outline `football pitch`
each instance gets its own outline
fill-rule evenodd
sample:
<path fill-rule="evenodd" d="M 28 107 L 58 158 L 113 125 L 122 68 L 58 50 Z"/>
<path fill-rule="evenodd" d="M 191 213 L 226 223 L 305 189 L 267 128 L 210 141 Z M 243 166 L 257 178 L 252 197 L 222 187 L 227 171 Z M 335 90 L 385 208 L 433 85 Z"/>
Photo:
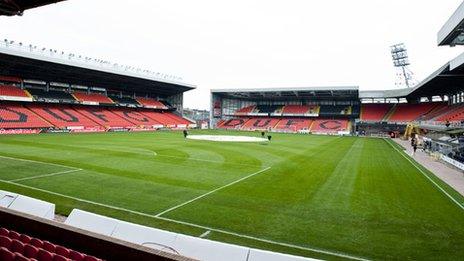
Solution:
<path fill-rule="evenodd" d="M 0 136 L 0 189 L 18 193 L 55 203 L 59 214 L 67 215 L 74 207 L 136 223 L 214 240 L 292 254 L 325 259 L 460 260 L 464 255 L 464 198 L 412 160 L 394 142 L 384 139 L 286 134 L 272 134 L 272 141 L 268 143 L 240 143 L 185 140 L 180 132 L 147 132 L 141 133 L 65 134 L 47 134 L 31 136 Z M 256 133 L 216 131 L 192 131 L 191 134 L 211 134 L 260 136 Z"/>

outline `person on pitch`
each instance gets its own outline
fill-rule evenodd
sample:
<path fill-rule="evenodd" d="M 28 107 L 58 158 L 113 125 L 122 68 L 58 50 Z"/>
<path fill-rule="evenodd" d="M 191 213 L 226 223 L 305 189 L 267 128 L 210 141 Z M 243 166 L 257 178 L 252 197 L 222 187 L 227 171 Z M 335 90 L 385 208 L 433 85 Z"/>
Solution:
<path fill-rule="evenodd" d="M 187 130 L 183 130 L 184 139 L 187 138 L 188 134 Z"/>

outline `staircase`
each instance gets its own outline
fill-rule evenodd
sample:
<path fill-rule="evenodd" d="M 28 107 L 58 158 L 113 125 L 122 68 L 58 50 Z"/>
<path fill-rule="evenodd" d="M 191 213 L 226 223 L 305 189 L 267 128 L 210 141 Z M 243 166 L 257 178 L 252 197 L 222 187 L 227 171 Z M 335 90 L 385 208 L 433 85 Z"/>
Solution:
<path fill-rule="evenodd" d="M 397 106 L 397 104 L 394 104 L 390 109 L 385 115 L 382 120 L 382 122 L 388 122 L 391 116 L 395 113 Z"/>

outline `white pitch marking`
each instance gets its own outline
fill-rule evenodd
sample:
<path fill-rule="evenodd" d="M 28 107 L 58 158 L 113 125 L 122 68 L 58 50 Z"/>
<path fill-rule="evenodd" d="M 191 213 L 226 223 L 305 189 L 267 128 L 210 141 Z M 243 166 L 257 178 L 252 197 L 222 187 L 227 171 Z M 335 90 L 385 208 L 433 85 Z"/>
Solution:
<path fill-rule="evenodd" d="M 438 184 L 432 179 L 421 169 L 409 158 L 406 156 L 404 156 L 408 154 L 403 153 L 397 148 L 388 140 L 384 139 L 387 143 L 391 146 L 400 154 L 406 159 L 417 169 L 431 182 L 442 192 L 456 204 L 462 209 L 464 210 L 464 206 L 460 203 L 453 197 L 447 192 Z"/>
<path fill-rule="evenodd" d="M 305 247 L 296 245 L 269 240 L 251 236 L 244 235 L 220 229 L 216 229 L 181 221 L 161 217 L 127 209 L 104 204 L 92 201 L 66 195 L 59 193 L 46 190 L 22 184 L 4 180 L 0 180 L 0 182 L 7 183 L 26 188 L 54 195 L 67 198 L 78 201 L 94 205 L 116 210 L 152 218 L 171 222 L 209 230 L 243 238 L 245 238 L 263 242 L 266 243 L 283 246 L 291 248 L 304 250 L 314 252 L 335 256 L 346 258 L 354 260 L 359 260 L 363 261 L 367 259 L 336 252 L 314 248 Z"/>
<path fill-rule="evenodd" d="M 207 231 L 200 235 L 200 236 L 198 237 L 203 238 L 207 236 L 211 233 L 211 230 L 207 230 Z"/>
<path fill-rule="evenodd" d="M 27 162 L 31 162 L 35 163 L 51 165 L 63 167 L 69 168 L 77 170 L 79 169 L 80 170 L 79 168 L 68 166 L 60 164 L 45 162 L 33 160 L 26 159 L 20 158 L 11 157 L 5 156 L 1 156 L 0 154 L 0 158 L 10 159 L 15 160 Z"/>
<path fill-rule="evenodd" d="M 201 195 L 185 202 L 170 208 L 161 212 L 156 215 L 156 217 L 158 217 L 169 212 L 174 210 L 191 203 L 202 198 L 207 196 L 220 190 L 233 185 L 237 183 L 242 181 L 259 174 L 268 170 L 272 168 L 271 167 L 267 167 L 267 168 L 261 170 L 244 177 L 232 182 L 208 192 Z"/>
<path fill-rule="evenodd" d="M 30 177 L 21 178 L 12 180 L 8 180 L 11 182 L 15 182 L 29 180 L 36 179 L 40 178 L 49 177 L 66 174 L 75 172 L 82 171 L 82 169 L 74 169 L 72 170 L 64 171 L 47 174 L 34 176 Z"/>

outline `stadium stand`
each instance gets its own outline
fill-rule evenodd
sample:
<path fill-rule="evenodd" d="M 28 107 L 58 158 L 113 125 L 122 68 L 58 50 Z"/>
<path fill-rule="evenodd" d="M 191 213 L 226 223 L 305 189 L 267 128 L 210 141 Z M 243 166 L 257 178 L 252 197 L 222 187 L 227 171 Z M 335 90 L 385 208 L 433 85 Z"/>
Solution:
<path fill-rule="evenodd" d="M 450 107 L 445 103 L 437 103 L 437 104 L 434 109 L 433 109 L 428 113 L 424 115 L 420 116 L 419 120 L 424 121 L 428 121 L 433 120 L 433 119 L 446 113 L 450 110 Z"/>
<path fill-rule="evenodd" d="M 259 114 L 270 114 L 277 113 L 281 112 L 283 105 L 257 105 L 255 109 L 255 112 Z"/>
<path fill-rule="evenodd" d="M 162 114 L 164 114 L 173 119 L 178 123 L 176 124 L 191 124 L 191 122 L 185 118 L 182 117 L 172 112 L 162 112 Z"/>
<path fill-rule="evenodd" d="M 20 88 L 10 85 L 1 85 L 0 88 L 0 100 L 21 101 L 32 101 L 32 96 L 26 91 Z"/>
<path fill-rule="evenodd" d="M 135 99 L 128 97 L 122 97 L 114 96 L 110 96 L 109 98 L 116 103 L 120 105 L 135 107 L 141 106 L 140 105 Z"/>
<path fill-rule="evenodd" d="M 0 228 L 0 260 L 29 261 L 37 260 L 40 261 L 65 261 L 69 260 L 88 261 L 99 261 L 100 259 L 90 255 L 87 255 L 60 245 L 24 234 L 19 233 L 5 228 Z"/>
<path fill-rule="evenodd" d="M 88 118 L 94 122 L 106 128 L 116 128 L 133 127 L 137 126 L 135 124 L 128 121 L 114 113 L 110 111 L 112 109 L 106 109 L 102 107 L 90 106 L 74 106 L 73 108 L 79 113 Z"/>
<path fill-rule="evenodd" d="M 312 120 L 305 118 L 287 118 L 285 119 L 281 119 L 278 123 L 274 128 L 275 130 L 282 131 L 286 131 L 297 132 L 303 130 L 309 130 L 312 122 Z"/>
<path fill-rule="evenodd" d="M 301 116 L 305 115 L 318 116 L 319 114 L 320 107 L 315 105 L 311 106 L 301 105 L 287 105 L 283 107 L 282 111 L 282 115 L 285 116 Z"/>
<path fill-rule="evenodd" d="M 74 92 L 72 95 L 79 101 L 85 104 L 113 104 L 114 102 L 108 97 L 102 94 L 96 93 L 90 93 L 78 92 Z"/>
<path fill-rule="evenodd" d="M 142 110 L 141 113 L 154 120 L 160 124 L 170 127 L 180 125 L 186 125 L 191 124 L 190 122 L 172 113 L 168 112 L 159 112 L 147 110 Z"/>
<path fill-rule="evenodd" d="M 326 119 L 328 120 L 322 119 L 317 119 L 312 123 L 311 128 L 311 132 L 316 133 L 334 134 L 343 131 L 349 131 L 348 125 L 349 121 L 347 120 L 332 120 Z"/>
<path fill-rule="evenodd" d="M 361 121 L 374 122 L 380 122 L 385 116 L 392 106 L 393 105 L 387 104 L 363 104 L 361 107 L 360 119 Z"/>
<path fill-rule="evenodd" d="M 241 127 L 241 129 L 246 130 L 263 130 L 272 129 L 276 126 L 280 119 L 276 118 L 253 118 L 249 120 Z"/>
<path fill-rule="evenodd" d="M 46 128 L 54 126 L 24 107 L 17 103 L 0 103 L 0 128 L 6 129 L 13 128 L 17 129 L 28 128 Z"/>
<path fill-rule="evenodd" d="M 58 128 L 82 127 L 100 127 L 100 125 L 96 123 L 72 109 L 71 107 L 64 105 L 37 104 L 36 104 L 28 104 L 26 107 L 30 109 L 30 110 Z"/>
<path fill-rule="evenodd" d="M 220 127 L 219 125 L 219 128 L 224 129 L 239 129 L 249 120 L 251 119 L 247 118 L 232 118 L 234 119 L 230 119 L 223 121 Z"/>
<path fill-rule="evenodd" d="M 75 98 L 70 94 L 66 92 L 62 91 L 51 90 L 47 91 L 43 89 L 27 88 L 27 90 L 34 98 L 34 100 L 39 101 L 61 102 L 67 102 L 72 103 L 76 102 Z"/>
<path fill-rule="evenodd" d="M 123 241 L 75 228 L 56 221 L 45 219 L 9 209 L 0 208 L 0 249 L 2 249 L 0 255 L 0 260 L 10 260 L 4 258 L 15 258 L 11 260 L 16 261 L 28 260 L 33 261 L 68 261 L 72 260 L 87 261 L 94 261 L 102 259 L 107 260 L 138 260 L 142 261 L 163 260 L 175 260 L 190 261 L 192 259 Z"/>
<path fill-rule="evenodd" d="M 422 103 L 420 104 L 397 104 L 395 110 L 388 120 L 390 122 L 408 122 L 413 121 L 430 112 L 438 105 L 434 103 Z"/>
<path fill-rule="evenodd" d="M 299 105 L 287 105 L 283 107 L 282 112 L 283 115 L 289 114 L 292 115 L 303 115 L 309 112 L 310 108 L 309 106 Z"/>
<path fill-rule="evenodd" d="M 151 118 L 150 117 L 143 114 L 142 111 L 137 111 L 133 109 L 125 108 L 112 108 L 110 111 L 121 118 L 137 126 L 141 126 L 148 127 L 155 126 L 162 127 L 164 124 Z"/>
<path fill-rule="evenodd" d="M 352 110 L 351 106 L 339 105 L 322 105 L 321 107 L 320 105 L 320 110 L 319 115 L 322 116 L 327 116 L 346 115 L 350 115 L 352 114 Z"/>
<path fill-rule="evenodd" d="M 154 99 L 148 98 L 142 98 L 138 97 L 140 98 L 136 98 L 136 101 L 144 107 L 148 108 L 161 109 L 168 109 L 168 107 L 166 105 L 159 101 Z"/>
<path fill-rule="evenodd" d="M 256 107 L 255 105 L 251 105 L 253 106 L 248 106 L 240 109 L 235 112 L 235 115 L 248 115 L 254 111 Z"/>
<path fill-rule="evenodd" d="M 12 76 L 0 76 L 0 83 L 4 83 L 5 85 L 12 84 L 20 84 L 22 80 L 21 78 Z"/>
<path fill-rule="evenodd" d="M 453 105 L 448 107 L 446 111 L 442 114 L 433 119 L 435 120 L 433 121 L 442 122 L 447 122 L 445 121 L 453 122 L 457 121 L 459 122 L 463 120 L 464 118 L 464 104 L 456 104 L 458 105 Z"/>

